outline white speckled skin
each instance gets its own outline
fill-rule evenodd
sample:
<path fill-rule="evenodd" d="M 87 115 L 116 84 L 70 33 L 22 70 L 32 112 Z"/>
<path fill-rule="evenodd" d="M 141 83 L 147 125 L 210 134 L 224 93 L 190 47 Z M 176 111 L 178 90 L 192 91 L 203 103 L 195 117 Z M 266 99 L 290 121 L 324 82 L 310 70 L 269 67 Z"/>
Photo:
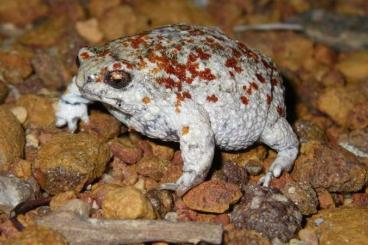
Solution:
<path fill-rule="evenodd" d="M 78 74 L 60 101 L 57 115 L 57 125 L 61 126 L 67 124 L 70 130 L 75 131 L 77 119 L 88 120 L 87 107 L 88 100 L 99 101 L 105 104 L 111 113 L 126 125 L 150 137 L 170 141 L 179 141 L 184 162 L 184 173 L 175 185 L 178 194 L 183 194 L 192 187 L 203 181 L 212 163 L 215 145 L 222 149 L 229 150 L 244 149 L 259 140 L 279 152 L 278 156 L 262 180 L 264 185 L 268 185 L 273 176 L 278 177 L 284 169 L 290 170 L 298 152 L 298 140 L 285 118 L 285 111 L 282 81 L 275 67 L 268 58 L 250 49 L 243 44 L 231 39 L 217 29 L 197 26 L 175 25 L 164 27 L 148 32 L 115 40 L 97 48 L 82 48 L 79 53 L 80 68 Z"/>

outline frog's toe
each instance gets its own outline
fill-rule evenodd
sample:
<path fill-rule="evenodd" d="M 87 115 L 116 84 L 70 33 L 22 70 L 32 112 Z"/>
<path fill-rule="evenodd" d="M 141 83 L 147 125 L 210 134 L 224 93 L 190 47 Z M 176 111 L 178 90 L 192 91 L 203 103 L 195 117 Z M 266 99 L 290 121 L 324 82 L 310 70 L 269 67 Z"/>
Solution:
<path fill-rule="evenodd" d="M 178 189 L 179 185 L 176 183 L 162 183 L 164 184 L 160 184 L 159 189 L 162 190 L 167 190 L 176 191 Z"/>
<path fill-rule="evenodd" d="M 272 179 L 273 175 L 272 171 L 268 171 L 264 176 L 262 176 L 258 182 L 261 185 L 267 187 L 269 186 Z"/>

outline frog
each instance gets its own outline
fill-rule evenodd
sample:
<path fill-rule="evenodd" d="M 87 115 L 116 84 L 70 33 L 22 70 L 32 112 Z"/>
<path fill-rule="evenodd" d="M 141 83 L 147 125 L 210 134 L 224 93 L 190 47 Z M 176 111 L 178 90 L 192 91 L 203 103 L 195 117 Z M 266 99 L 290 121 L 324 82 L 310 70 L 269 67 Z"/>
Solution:
<path fill-rule="evenodd" d="M 299 144 L 298 139 L 286 118 L 286 109 L 284 99 L 284 86 L 281 76 L 272 60 L 260 52 L 228 36 L 218 28 L 194 25 L 176 24 L 161 27 L 133 35 L 120 38 L 95 47 L 82 47 L 77 54 L 78 71 L 59 100 L 56 115 L 56 127 L 67 126 L 71 132 L 76 131 L 79 119 L 88 124 L 88 105 L 93 102 L 101 102 L 111 114 L 128 127 L 148 137 L 164 141 L 179 142 L 183 166 L 183 174 L 175 183 L 162 183 L 162 188 L 173 189 L 180 196 L 205 180 L 213 162 L 215 148 L 226 151 L 237 151 L 246 149 L 256 143 L 263 143 L 277 152 L 277 156 L 259 182 L 268 187 L 272 178 L 280 176 L 283 171 L 290 171 L 297 156 Z"/>

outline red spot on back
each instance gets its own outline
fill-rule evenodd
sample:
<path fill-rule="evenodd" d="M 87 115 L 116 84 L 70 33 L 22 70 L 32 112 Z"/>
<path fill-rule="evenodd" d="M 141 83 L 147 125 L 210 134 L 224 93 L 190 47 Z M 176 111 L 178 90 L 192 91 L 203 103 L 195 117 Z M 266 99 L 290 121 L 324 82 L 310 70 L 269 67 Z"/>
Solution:
<path fill-rule="evenodd" d="M 104 50 L 98 53 L 97 56 L 100 57 L 104 57 L 110 54 L 110 51 L 106 49 L 107 50 Z"/>
<path fill-rule="evenodd" d="M 268 94 L 267 95 L 267 104 L 271 104 L 272 100 L 272 96 Z"/>
<path fill-rule="evenodd" d="M 281 106 L 277 106 L 277 111 L 280 116 L 285 116 L 285 111 Z"/>
<path fill-rule="evenodd" d="M 265 78 L 261 75 L 262 74 L 256 73 L 256 76 L 258 80 L 262 83 L 265 83 L 266 82 Z"/>
<path fill-rule="evenodd" d="M 211 96 L 207 96 L 207 101 L 215 103 L 218 101 L 218 97 L 213 94 Z"/>
<path fill-rule="evenodd" d="M 271 81 L 271 85 L 273 86 L 277 86 L 278 84 L 278 80 L 274 78 L 272 78 Z"/>
<path fill-rule="evenodd" d="M 203 60 L 208 60 L 210 58 L 210 54 L 204 52 L 202 49 L 198 48 L 197 50 L 196 48 L 196 51 L 198 55 L 199 58 Z"/>
<path fill-rule="evenodd" d="M 240 98 L 243 104 L 248 105 L 249 101 L 249 99 L 247 97 L 243 96 L 240 97 Z"/>
<path fill-rule="evenodd" d="M 181 83 L 176 83 L 172 78 L 166 77 L 168 78 L 160 77 L 162 78 L 158 78 L 157 81 L 160 85 L 162 85 L 167 88 L 174 89 L 172 88 L 177 88 L 180 92 L 181 88 Z"/>
<path fill-rule="evenodd" d="M 254 90 L 258 90 L 258 86 L 255 82 L 251 82 L 250 85 Z"/>
<path fill-rule="evenodd" d="M 136 37 L 131 40 L 131 44 L 132 48 L 136 49 L 137 47 L 138 49 L 139 45 L 145 43 L 145 41 L 143 37 L 144 36 L 138 36 Z"/>
<path fill-rule="evenodd" d="M 268 69 L 272 69 L 272 67 L 266 60 L 262 59 L 261 60 L 261 61 L 266 68 Z"/>
<path fill-rule="evenodd" d="M 225 66 L 231 68 L 233 68 L 236 72 L 240 73 L 242 71 L 241 67 L 237 66 L 238 62 L 235 58 L 228 58 L 226 61 Z"/>

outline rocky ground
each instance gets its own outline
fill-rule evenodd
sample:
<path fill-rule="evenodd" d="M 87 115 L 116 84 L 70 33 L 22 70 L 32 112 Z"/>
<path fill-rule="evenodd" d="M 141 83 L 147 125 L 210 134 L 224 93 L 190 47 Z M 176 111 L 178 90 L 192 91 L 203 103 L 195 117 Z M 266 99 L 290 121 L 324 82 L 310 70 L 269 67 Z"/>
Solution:
<path fill-rule="evenodd" d="M 38 219 L 63 210 L 73 210 L 83 218 L 139 220 L 144 219 L 208 222 L 224 225 L 223 244 L 368 244 L 368 54 L 367 47 L 354 46 L 342 47 L 333 43 L 316 41 L 309 33 L 286 31 L 234 31 L 234 26 L 285 21 L 292 17 L 317 8 L 328 10 L 335 14 L 353 16 L 368 16 L 368 3 L 364 0 L 341 1 L 269 0 L 258 1 L 244 0 L 175 1 L 159 0 L 26 0 L 1 0 L 0 8 L 0 244 L 68 244 L 64 235 L 55 230 L 37 224 Z M 272 57 L 283 75 L 287 90 L 286 99 L 289 119 L 301 142 L 300 153 L 291 172 L 273 180 L 270 188 L 261 188 L 256 183 L 275 157 L 277 153 L 263 145 L 256 145 L 244 151 L 233 153 L 217 151 L 213 167 L 207 181 L 194 188 L 181 198 L 170 192 L 156 189 L 161 183 L 174 182 L 181 174 L 183 162 L 177 145 L 151 140 L 127 128 L 98 105 L 91 108 L 89 124 L 80 123 L 80 130 L 76 135 L 55 127 L 54 110 L 58 99 L 76 71 L 75 58 L 79 48 L 86 45 L 95 45 L 116 38 L 170 23 L 189 23 L 218 26 L 228 34 Z M 9 218 L 9 212 L 18 204 L 27 200 L 42 200 L 50 198 L 50 203 L 18 215 L 18 220 L 25 228 L 21 233 Z M 353 43 L 360 41 L 353 33 L 345 32 L 348 41 L 351 34 Z M 168 244 L 163 241 L 148 244 Z"/>

